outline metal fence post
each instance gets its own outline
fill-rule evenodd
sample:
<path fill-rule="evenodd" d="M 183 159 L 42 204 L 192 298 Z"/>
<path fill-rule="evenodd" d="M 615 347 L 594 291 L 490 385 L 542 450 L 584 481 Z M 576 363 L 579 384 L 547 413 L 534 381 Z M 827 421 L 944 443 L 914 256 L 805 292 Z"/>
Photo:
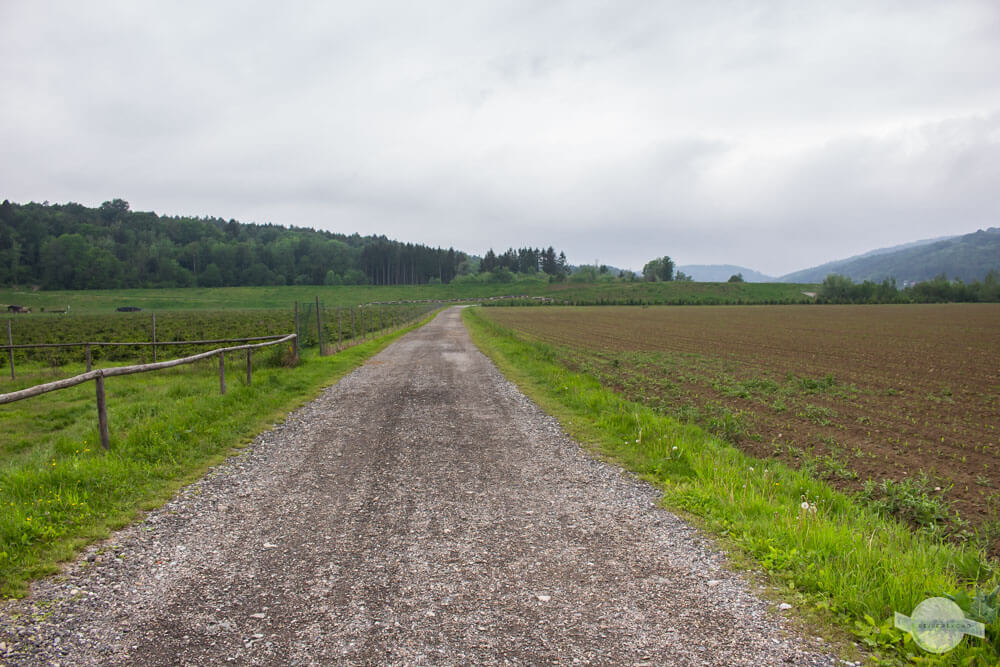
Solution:
<path fill-rule="evenodd" d="M 246 381 L 248 386 L 250 386 L 252 381 L 252 352 L 249 348 L 246 351 Z"/>
<path fill-rule="evenodd" d="M 106 450 L 110 448 L 109 433 L 104 378 L 103 373 L 95 378 L 97 407 L 98 413 L 98 422 L 101 446 Z"/>
<path fill-rule="evenodd" d="M 294 308 L 294 318 L 295 332 L 296 336 L 293 340 L 293 356 L 298 360 L 299 332 L 299 305 L 297 301 L 295 301 Z"/>
<path fill-rule="evenodd" d="M 15 380 L 15 371 L 13 354 L 14 352 L 12 337 L 12 324 L 10 319 L 7 319 L 7 326 L 8 350 L 10 371 L 11 380 Z"/>
<path fill-rule="evenodd" d="M 219 356 L 219 370 L 220 392 L 222 395 L 226 394 L 225 368 L 224 353 L 220 351 Z"/>
<path fill-rule="evenodd" d="M 339 352 L 342 347 L 342 313 L 341 306 L 338 305 L 337 310 L 337 331 L 338 335 L 337 344 L 337 351 Z"/>
<path fill-rule="evenodd" d="M 152 338 L 153 360 L 155 364 L 157 361 L 157 357 L 156 334 L 156 317 L 155 313 L 152 313 Z"/>
<path fill-rule="evenodd" d="M 316 304 L 317 326 L 319 356 L 324 356 L 324 349 L 322 331 L 320 304 L 318 296 L 315 297 Z"/>
<path fill-rule="evenodd" d="M 87 372 L 92 371 L 92 353 L 91 344 L 87 342 L 86 349 L 86 368 Z"/>

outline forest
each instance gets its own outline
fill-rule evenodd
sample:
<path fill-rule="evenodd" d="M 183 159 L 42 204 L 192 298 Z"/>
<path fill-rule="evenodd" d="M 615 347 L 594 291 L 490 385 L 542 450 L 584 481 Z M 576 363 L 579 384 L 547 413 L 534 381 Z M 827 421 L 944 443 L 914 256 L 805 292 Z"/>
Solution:
<path fill-rule="evenodd" d="M 37 285 L 45 289 L 101 289 L 157 287 L 368 284 L 387 285 L 446 283 L 477 268 L 465 252 L 391 240 L 383 236 L 361 236 L 268 224 L 242 223 L 232 219 L 167 216 L 131 210 L 128 202 L 115 198 L 94 209 L 76 203 L 56 204 L 40 203 L 16 204 L 5 200 L 0 206 L 0 285 Z"/>

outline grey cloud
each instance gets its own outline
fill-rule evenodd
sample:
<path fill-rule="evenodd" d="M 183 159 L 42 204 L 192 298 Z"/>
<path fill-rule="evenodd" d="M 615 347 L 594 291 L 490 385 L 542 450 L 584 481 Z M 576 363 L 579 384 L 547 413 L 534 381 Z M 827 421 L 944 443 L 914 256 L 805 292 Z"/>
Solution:
<path fill-rule="evenodd" d="M 122 195 L 137 208 L 375 233 L 478 251 L 523 243 L 564 245 L 573 259 L 639 267 L 655 250 L 686 263 L 738 262 L 775 275 L 872 247 L 996 224 L 1000 98 L 1000 7 L 991 2 L 856 2 L 821 5 L 780 2 L 564 2 L 292 3 L 285 6 L 228 2 L 149 5 L 12 1 L 0 6 L 0 132 L 2 197 L 90 203 Z"/>

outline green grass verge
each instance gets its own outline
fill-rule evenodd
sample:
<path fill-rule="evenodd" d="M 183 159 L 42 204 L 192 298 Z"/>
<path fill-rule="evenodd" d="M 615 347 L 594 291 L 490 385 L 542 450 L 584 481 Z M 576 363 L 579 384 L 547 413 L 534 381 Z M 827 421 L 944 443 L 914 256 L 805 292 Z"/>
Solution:
<path fill-rule="evenodd" d="M 966 637 L 957 649 L 939 658 L 924 654 L 907 635 L 893 628 L 893 611 L 908 614 L 927 597 L 991 590 L 1000 579 L 994 565 L 979 551 L 935 541 L 861 507 L 827 485 L 780 463 L 750 457 L 694 425 L 682 423 L 603 388 L 595 378 L 571 371 L 556 362 L 556 350 L 543 343 L 528 341 L 484 318 L 476 309 L 466 309 L 462 314 L 476 344 L 541 407 L 559 420 L 571 435 L 663 489 L 663 505 L 695 517 L 701 526 L 720 537 L 728 547 L 756 562 L 782 594 L 810 618 L 833 622 L 854 634 L 858 643 L 887 660 L 931 659 L 946 664 L 1000 664 L 1000 620 L 988 625 L 986 641 Z"/>
<path fill-rule="evenodd" d="M 141 510 L 161 505 L 181 486 L 192 481 L 273 424 L 405 333 L 428 321 L 431 317 L 400 331 L 323 358 L 306 352 L 296 367 L 281 366 L 280 356 L 288 350 L 256 354 L 252 385 L 247 386 L 241 354 L 227 361 L 227 394 L 220 395 L 216 362 L 106 379 L 111 441 L 109 452 L 99 447 L 93 382 L 0 407 L 0 429 L 5 434 L 0 445 L 0 596 L 22 596 L 30 579 L 56 572 L 58 562 L 70 559 L 87 544 L 132 521 Z M 18 382 L 32 384 L 50 379 L 25 377 Z M 65 368 L 62 377 L 84 369 Z"/>

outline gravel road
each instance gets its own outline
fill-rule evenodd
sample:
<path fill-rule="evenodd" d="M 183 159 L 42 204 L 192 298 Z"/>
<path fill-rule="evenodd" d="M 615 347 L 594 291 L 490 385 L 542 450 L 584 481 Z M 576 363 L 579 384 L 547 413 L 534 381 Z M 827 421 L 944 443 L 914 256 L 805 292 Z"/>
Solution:
<path fill-rule="evenodd" d="M 29 598 L 0 603 L 0 661 L 12 664 L 404 664 L 825 665 L 837 663 L 792 636 L 783 622 L 691 527 L 657 506 L 657 492 L 615 468 L 590 458 L 475 349 L 461 323 L 459 309 L 450 309 L 421 329 L 411 332 L 141 521 L 89 550 L 62 575 L 36 583 Z"/>

